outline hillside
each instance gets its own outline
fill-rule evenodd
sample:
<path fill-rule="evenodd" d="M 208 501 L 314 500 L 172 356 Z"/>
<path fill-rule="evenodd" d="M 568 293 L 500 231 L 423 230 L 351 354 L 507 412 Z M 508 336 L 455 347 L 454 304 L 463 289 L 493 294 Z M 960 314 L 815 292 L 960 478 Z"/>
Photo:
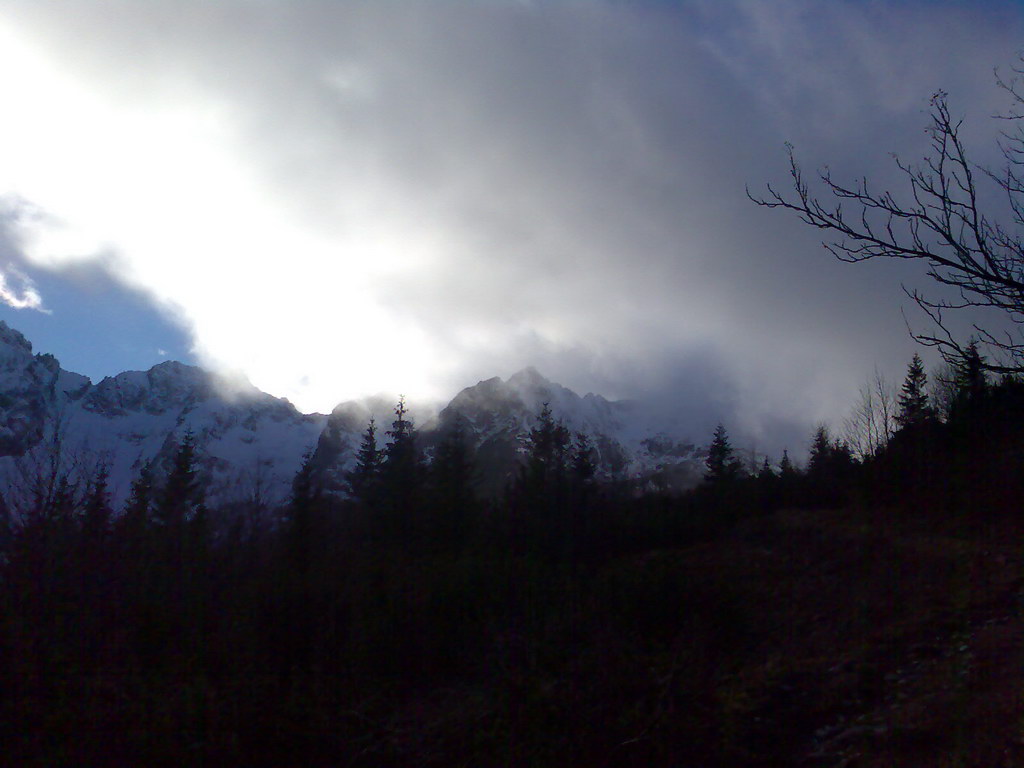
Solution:
<path fill-rule="evenodd" d="M 91 764 L 214 762 L 220 765 L 334 765 L 851 766 L 1024 765 L 1019 680 L 1024 629 L 1019 522 L 973 528 L 972 521 L 893 514 L 895 510 L 787 511 L 712 524 L 657 547 L 610 545 L 584 560 L 552 559 L 483 539 L 464 551 L 431 553 L 348 534 L 346 543 L 324 526 L 302 562 L 266 539 L 246 556 L 262 565 L 246 565 L 222 546 L 207 566 L 187 565 L 188 581 L 166 580 L 151 556 L 143 591 L 133 585 L 140 565 L 130 547 L 117 558 L 44 564 L 58 540 L 41 550 L 24 543 L 0 580 L 0 732 L 8 765 Z M 70 589 L 73 603 L 53 603 Z"/>
<path fill-rule="evenodd" d="M 936 411 L 919 388 L 900 402 L 901 425 L 869 455 L 858 457 L 823 426 L 815 432 L 806 468 L 786 461 L 748 473 L 720 427 L 706 450 L 664 439 L 657 451 L 693 466 L 706 457 L 704 480 L 683 493 L 653 482 L 625 482 L 605 464 L 613 452 L 597 438 L 605 428 L 640 435 L 629 406 L 573 393 L 530 371 L 467 388 L 418 436 L 398 415 L 386 442 L 351 462 L 351 437 L 367 413 L 354 406 L 335 409 L 285 503 L 270 513 L 257 497 L 219 507 L 198 439 L 171 444 L 164 476 L 141 475 L 126 506 L 117 509 L 101 474 L 80 488 L 58 472 L 50 493 L 14 499 L 22 506 L 0 506 L 0 740 L 11 765 L 138 764 L 441 766 L 1022 766 L 1020 672 L 1024 623 L 1020 456 L 1024 384 L 1012 376 L 993 382 L 968 365 L 947 408 Z M 231 411 L 196 370 L 170 364 L 92 385 L 22 348 L 6 368 L 6 438 L 47 442 L 36 415 L 57 404 L 114 424 Z M 515 462 L 499 490 L 483 493 L 481 478 L 502 450 Z M 351 494 L 332 493 L 333 471 L 347 459 L 357 470 Z"/>

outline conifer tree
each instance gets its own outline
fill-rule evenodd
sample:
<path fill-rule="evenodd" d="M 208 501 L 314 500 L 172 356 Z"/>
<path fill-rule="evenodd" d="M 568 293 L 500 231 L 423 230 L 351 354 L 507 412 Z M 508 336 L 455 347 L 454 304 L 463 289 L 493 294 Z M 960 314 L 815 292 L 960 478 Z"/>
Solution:
<path fill-rule="evenodd" d="M 313 455 L 310 451 L 304 455 L 302 463 L 292 482 L 292 493 L 290 501 L 290 506 L 293 511 L 297 508 L 304 508 L 318 499 L 320 491 L 314 477 Z"/>
<path fill-rule="evenodd" d="M 404 396 L 400 396 L 394 410 L 395 416 L 391 429 L 386 433 L 390 440 L 384 449 L 381 470 L 382 491 L 389 501 L 393 511 L 410 510 L 415 501 L 423 480 L 423 470 L 417 442 L 417 437 L 413 422 L 409 418 Z"/>
<path fill-rule="evenodd" d="M 844 441 L 832 440 L 827 425 L 821 424 L 817 428 L 813 437 L 808 460 L 806 489 L 810 495 L 803 501 L 817 504 L 834 505 L 842 502 L 849 485 L 854 462 L 852 451 Z"/>
<path fill-rule="evenodd" d="M 307 452 L 303 458 L 303 462 L 292 482 L 292 491 L 285 523 L 284 537 L 291 566 L 304 573 L 308 567 L 312 545 L 315 509 L 320 497 L 320 487 L 317 482 L 311 452 Z"/>
<path fill-rule="evenodd" d="M 463 417 L 457 414 L 451 425 L 438 445 L 430 469 L 431 481 L 436 494 L 442 499 L 455 506 L 464 506 L 472 500 L 474 496 L 472 488 L 474 480 L 475 470 L 474 464 L 467 440 Z"/>
<path fill-rule="evenodd" d="M 94 478 L 90 481 L 82 518 L 83 532 L 87 539 L 93 540 L 102 537 L 107 531 L 109 525 L 111 513 L 109 494 L 109 471 L 106 464 L 101 464 Z"/>
<path fill-rule="evenodd" d="M 807 468 L 809 476 L 820 476 L 828 473 L 832 459 L 833 447 L 828 427 L 821 423 L 816 429 L 810 449 Z"/>
<path fill-rule="evenodd" d="M 983 395 L 987 387 L 987 380 L 984 359 L 980 354 L 976 340 L 972 340 L 965 351 L 963 357 L 957 364 L 957 377 L 958 399 L 968 402 L 977 402 Z"/>
<path fill-rule="evenodd" d="M 734 453 L 725 428 L 723 424 L 719 423 L 713 435 L 713 439 L 708 449 L 708 455 L 705 461 L 707 469 L 705 480 L 712 484 L 718 484 L 735 479 L 740 473 L 740 464 Z"/>
<path fill-rule="evenodd" d="M 415 434 L 413 423 L 408 417 L 408 411 L 404 396 L 400 396 L 394 409 L 395 417 L 390 430 L 386 433 L 390 440 L 383 452 L 383 459 L 385 464 L 391 472 L 408 469 L 416 457 Z"/>
<path fill-rule="evenodd" d="M 927 389 L 927 377 L 922 360 L 919 355 L 915 353 L 909 366 L 898 400 L 898 412 L 895 418 L 898 424 L 904 428 L 910 427 L 921 423 L 931 416 L 931 411 Z"/>
<path fill-rule="evenodd" d="M 832 455 L 833 465 L 844 471 L 855 463 L 854 454 L 848 443 L 844 440 L 836 440 L 833 444 Z"/>
<path fill-rule="evenodd" d="M 475 489 L 477 478 L 475 461 L 467 437 L 463 417 L 457 413 L 437 447 L 428 474 L 432 513 L 430 523 L 432 535 L 451 544 L 464 540 L 470 517 L 478 503 Z"/>
<path fill-rule="evenodd" d="M 149 521 L 155 494 L 154 477 L 154 471 L 152 461 L 147 461 L 140 470 L 139 474 L 132 483 L 129 498 L 126 504 L 122 520 L 126 525 L 138 527 Z"/>
<path fill-rule="evenodd" d="M 187 430 L 174 456 L 171 468 L 154 511 L 154 519 L 158 524 L 169 527 L 178 527 L 198 516 L 203 517 L 204 511 L 201 486 L 199 482 L 195 438 L 191 431 Z"/>
<path fill-rule="evenodd" d="M 528 487 L 537 492 L 548 490 L 564 481 L 567 470 L 570 439 L 570 432 L 563 423 L 554 419 L 549 404 L 545 402 L 529 435 L 527 463 L 523 472 L 523 479 Z"/>
<path fill-rule="evenodd" d="M 363 434 L 357 454 L 355 467 L 348 473 L 346 478 L 349 491 L 353 497 L 365 503 L 371 502 L 376 488 L 378 484 L 383 456 L 376 443 L 376 430 L 375 420 L 371 417 Z"/>
<path fill-rule="evenodd" d="M 57 482 L 49 507 L 49 517 L 54 520 L 62 522 L 71 522 L 73 517 L 76 504 L 75 499 L 75 489 L 69 480 L 67 474 L 61 474 Z"/>
<path fill-rule="evenodd" d="M 596 473 L 596 467 L 594 459 L 594 448 L 589 436 L 582 432 L 577 432 L 575 436 L 572 459 L 573 475 L 576 482 L 580 484 L 589 484 L 593 479 Z"/>
<path fill-rule="evenodd" d="M 788 480 L 796 476 L 797 472 L 793 465 L 791 460 L 788 455 L 788 449 L 784 449 L 782 458 L 780 461 L 780 477 Z"/>

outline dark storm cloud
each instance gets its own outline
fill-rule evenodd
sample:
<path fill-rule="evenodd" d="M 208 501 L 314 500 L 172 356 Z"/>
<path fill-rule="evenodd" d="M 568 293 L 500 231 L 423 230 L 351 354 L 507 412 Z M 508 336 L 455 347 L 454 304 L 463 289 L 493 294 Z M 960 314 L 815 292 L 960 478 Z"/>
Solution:
<path fill-rule="evenodd" d="M 431 349 L 432 379 L 442 391 L 531 364 L 572 387 L 677 402 L 678 410 L 723 418 L 755 438 L 772 427 L 837 417 L 875 364 L 897 374 L 913 350 L 902 323 L 900 281 L 918 277 L 907 265 L 839 266 L 822 252 L 816 235 L 789 218 L 752 206 L 743 188 L 785 182 L 784 141 L 792 141 L 810 168 L 828 162 L 838 173 L 867 174 L 895 182 L 887 152 L 921 155 L 928 96 L 943 87 L 957 108 L 977 119 L 977 140 L 992 137 L 985 118 L 1003 107 L 991 67 L 1011 63 L 1020 40 L 1021 15 L 1008 4 L 967 10 L 935 3 L 819 3 L 807 1 L 777 3 L 602 4 L 422 3 L 14 4 L 8 13 L 79 69 L 127 98 L 160 101 L 199 91 L 219 101 L 252 167 L 295 223 L 330 237 L 381 226 L 426 254 L 372 279 L 373 300 L 391 314 L 421 330 Z M 317 331 L 343 356 L 346 339 L 325 314 Z M 357 268 L 359 253 L 338 254 Z"/>

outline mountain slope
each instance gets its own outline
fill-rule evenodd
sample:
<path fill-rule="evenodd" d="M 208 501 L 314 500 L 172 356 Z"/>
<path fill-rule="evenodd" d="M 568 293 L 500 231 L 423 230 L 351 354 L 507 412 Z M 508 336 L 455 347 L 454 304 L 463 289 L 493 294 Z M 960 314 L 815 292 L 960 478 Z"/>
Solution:
<path fill-rule="evenodd" d="M 112 497 L 116 505 L 126 499 L 132 481 L 147 461 L 157 464 L 171 455 L 186 432 L 193 432 L 214 502 L 240 501 L 258 494 L 271 503 L 282 500 L 304 453 L 316 443 L 327 417 L 301 414 L 288 401 L 272 397 L 249 385 L 226 384 L 201 369 L 176 362 L 164 362 L 146 371 L 124 372 L 93 385 L 87 377 L 64 371 L 50 354 L 33 355 L 31 344 L 18 332 L 0 321 L 0 457 L 0 468 L 10 492 L 16 497 L 53 481 L 55 473 L 68 473 L 72 480 L 87 481 L 101 463 L 109 468 Z"/>
<path fill-rule="evenodd" d="M 677 489 L 689 487 L 698 482 L 703 470 L 703 454 L 692 443 L 657 431 L 654 425 L 645 424 L 642 410 L 635 402 L 613 401 L 592 393 L 581 396 L 569 389 L 545 378 L 533 368 L 528 368 L 504 380 L 492 378 L 462 390 L 439 415 L 433 431 L 442 434 L 459 420 L 477 450 L 485 490 L 499 490 L 510 477 L 527 447 L 530 430 L 543 406 L 547 403 L 555 418 L 563 422 L 571 432 L 586 434 L 596 452 L 598 473 L 603 479 L 635 482 Z"/>
<path fill-rule="evenodd" d="M 198 368 L 169 361 L 145 371 L 128 371 L 93 384 L 88 378 L 63 370 L 52 355 L 36 353 L 22 334 L 0 321 L 0 477 L 15 505 L 25 506 L 33 494 L 51 490 L 61 473 L 84 485 L 102 464 L 108 468 L 114 505 L 119 507 L 129 494 L 132 481 L 149 461 L 159 473 L 187 432 L 193 433 L 212 504 L 259 499 L 271 505 L 283 502 L 305 455 L 310 454 L 328 492 L 344 494 L 344 478 L 372 413 L 390 415 L 390 404 L 378 399 L 340 404 L 330 415 L 300 413 L 289 401 L 263 393 L 247 382 L 228 382 Z M 595 448 L 601 478 L 678 489 L 695 484 L 702 472 L 702 452 L 678 436 L 660 433 L 636 403 L 610 401 L 596 394 L 579 395 L 528 368 L 504 380 L 494 377 L 462 390 L 439 414 L 421 426 L 420 443 L 428 457 L 444 434 L 459 420 L 478 457 L 482 491 L 488 495 L 500 492 L 513 477 L 527 449 L 530 430 L 544 403 L 572 431 L 586 434 Z M 378 424 L 380 444 L 385 441 L 391 418 L 382 418 Z"/>

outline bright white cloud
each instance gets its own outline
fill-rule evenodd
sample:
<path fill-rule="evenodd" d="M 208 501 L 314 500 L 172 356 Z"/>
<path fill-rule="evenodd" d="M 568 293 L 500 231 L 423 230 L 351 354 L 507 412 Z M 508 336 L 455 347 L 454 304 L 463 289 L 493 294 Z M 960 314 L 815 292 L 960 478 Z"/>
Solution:
<path fill-rule="evenodd" d="M 3 192 L 29 200 L 36 215 L 23 215 L 17 220 L 24 250 L 33 263 L 54 267 L 113 251 L 125 280 L 150 292 L 178 312 L 194 332 L 197 352 L 211 364 L 245 371 L 264 388 L 292 397 L 301 406 L 325 408 L 342 397 L 359 395 L 398 381 L 417 394 L 429 393 L 429 346 L 413 326 L 379 304 L 372 283 L 411 265 L 421 269 L 430 262 L 431 238 L 405 231 L 398 215 L 384 222 L 372 198 L 344 201 L 349 224 L 333 232 L 307 225 L 255 169 L 228 105 L 197 87 L 181 99 L 156 92 L 140 104 L 124 100 L 95 80 L 79 76 L 8 27 L 0 29 L 0 88 L 15 119 L 0 121 L 0 163 Z"/>
<path fill-rule="evenodd" d="M 16 270 L 9 269 L 7 275 L 0 271 L 0 301 L 15 309 L 32 309 L 44 312 L 49 312 L 43 306 L 42 298 L 31 280 Z M 12 287 L 9 283 L 13 281 L 16 285 Z"/>
<path fill-rule="evenodd" d="M 841 408 L 874 363 L 902 365 L 910 346 L 901 329 L 898 286 L 891 274 L 843 268 L 818 255 L 813 232 L 750 205 L 742 188 L 781 176 L 783 140 L 794 140 L 813 163 L 829 160 L 861 170 L 919 139 L 926 97 L 941 84 L 985 115 L 992 113 L 991 67 L 1012 57 L 1021 20 L 1007 11 L 969 13 L 910 3 L 893 10 L 789 0 L 768 15 L 760 3 L 626 4 L 363 4 L 11 2 L 0 14 L 0 191 L 30 201 L 39 215 L 20 217 L 23 250 L 35 264 L 52 268 L 102 253 L 124 281 L 143 289 L 180 317 L 204 362 L 247 374 L 256 385 L 313 410 L 381 389 L 422 397 L 450 395 L 452 387 L 531 363 L 569 384 L 627 395 L 689 375 L 677 361 L 711 359 L 732 382 L 746 421 L 766 412 L 820 417 Z"/>

